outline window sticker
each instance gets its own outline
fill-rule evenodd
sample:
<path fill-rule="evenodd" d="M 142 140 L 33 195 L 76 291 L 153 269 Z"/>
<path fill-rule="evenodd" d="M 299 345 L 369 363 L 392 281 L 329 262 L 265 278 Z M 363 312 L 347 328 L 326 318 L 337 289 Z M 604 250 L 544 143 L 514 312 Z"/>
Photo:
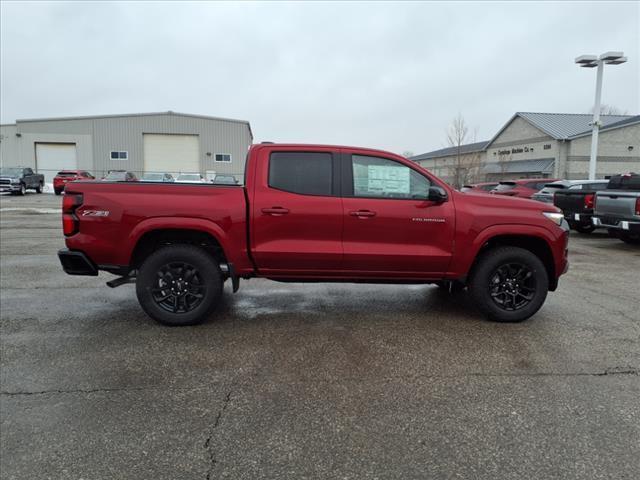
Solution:
<path fill-rule="evenodd" d="M 410 194 L 410 169 L 403 166 L 377 165 L 368 165 L 367 174 L 368 179 L 367 188 L 368 193 L 384 195 L 391 194 Z"/>

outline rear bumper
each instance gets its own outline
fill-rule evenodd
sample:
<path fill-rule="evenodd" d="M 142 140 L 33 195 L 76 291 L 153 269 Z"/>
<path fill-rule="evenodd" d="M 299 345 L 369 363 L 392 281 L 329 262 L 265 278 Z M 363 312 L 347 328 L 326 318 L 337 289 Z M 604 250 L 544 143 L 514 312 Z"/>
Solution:
<path fill-rule="evenodd" d="M 564 214 L 566 220 L 571 224 L 578 224 L 591 225 L 592 221 L 593 213 L 575 213 L 571 212 L 571 213 L 568 212 Z"/>
<path fill-rule="evenodd" d="M 66 249 L 62 249 L 57 253 L 64 272 L 70 275 L 98 276 L 98 268 L 83 252 L 77 251 L 73 251 Z"/>
<path fill-rule="evenodd" d="M 634 233 L 640 233 L 640 221 L 632 220 L 626 220 L 608 217 L 597 217 L 595 216 L 591 219 L 594 226 L 631 232 Z"/>

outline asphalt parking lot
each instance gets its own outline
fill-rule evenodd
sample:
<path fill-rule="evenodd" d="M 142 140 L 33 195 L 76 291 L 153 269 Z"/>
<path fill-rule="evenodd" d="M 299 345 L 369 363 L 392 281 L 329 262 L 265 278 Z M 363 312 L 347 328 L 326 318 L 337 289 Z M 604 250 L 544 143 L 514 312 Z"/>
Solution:
<path fill-rule="evenodd" d="M 235 296 L 227 286 L 226 299 L 216 318 L 198 327 L 166 328 L 150 320 L 138 306 L 132 284 L 111 290 L 103 284 L 113 276 L 73 277 L 63 274 L 55 254 L 64 245 L 60 227 L 59 196 L 29 194 L 25 197 L 0 197 L 1 287 L 0 476 L 5 479 L 49 478 L 88 479 L 119 478 L 153 479 L 274 478 L 537 478 L 640 478 L 640 249 L 598 233 L 589 236 L 571 235 L 571 269 L 537 315 L 522 324 L 489 323 L 476 313 L 464 294 L 448 295 L 431 286 L 321 285 L 282 284 L 260 280 L 245 281 Z"/>

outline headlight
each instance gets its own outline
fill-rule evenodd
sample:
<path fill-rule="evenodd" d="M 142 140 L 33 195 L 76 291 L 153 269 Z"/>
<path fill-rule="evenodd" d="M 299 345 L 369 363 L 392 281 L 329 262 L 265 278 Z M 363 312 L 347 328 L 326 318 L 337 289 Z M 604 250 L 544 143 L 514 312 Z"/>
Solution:
<path fill-rule="evenodd" d="M 15 184 L 20 183 L 20 179 L 16 178 L 13 178 L 10 180 L 12 184 Z"/>
<path fill-rule="evenodd" d="M 562 225 L 562 222 L 565 216 L 561 213 L 555 212 L 542 212 L 543 215 L 558 225 Z"/>

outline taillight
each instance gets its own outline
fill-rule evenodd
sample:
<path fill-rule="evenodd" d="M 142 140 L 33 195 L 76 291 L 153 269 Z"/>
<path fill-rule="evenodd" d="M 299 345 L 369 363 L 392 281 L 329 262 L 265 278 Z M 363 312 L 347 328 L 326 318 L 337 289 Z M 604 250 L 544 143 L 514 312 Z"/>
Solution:
<path fill-rule="evenodd" d="M 71 236 L 78 232 L 79 228 L 79 221 L 75 214 L 75 210 L 82 204 L 83 200 L 82 194 L 67 193 L 63 198 L 62 207 L 62 216 L 63 232 L 65 236 Z"/>
<path fill-rule="evenodd" d="M 594 204 L 595 196 L 594 194 L 586 194 L 584 198 L 584 208 L 587 209 L 592 209 L 594 208 Z"/>
<path fill-rule="evenodd" d="M 636 199 L 635 208 L 635 215 L 636 215 L 640 216 L 640 197 Z"/>

